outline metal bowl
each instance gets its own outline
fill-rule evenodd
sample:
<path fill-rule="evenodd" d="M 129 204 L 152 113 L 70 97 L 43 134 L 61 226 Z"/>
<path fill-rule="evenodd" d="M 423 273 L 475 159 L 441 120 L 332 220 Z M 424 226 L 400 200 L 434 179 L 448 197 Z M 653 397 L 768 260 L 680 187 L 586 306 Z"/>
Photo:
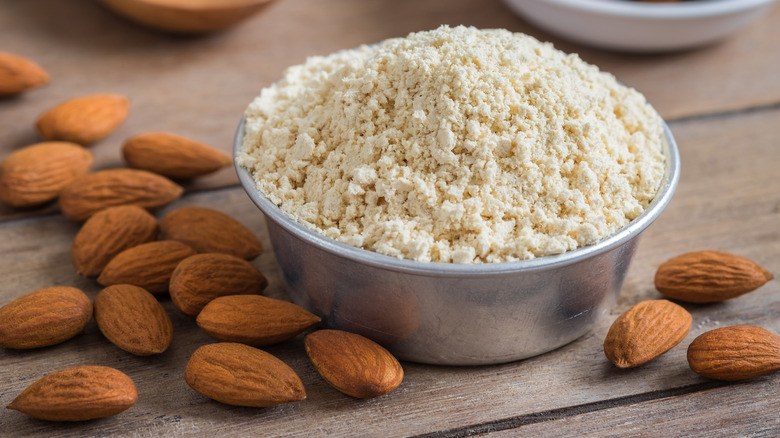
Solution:
<path fill-rule="evenodd" d="M 236 168 L 241 183 L 251 199 L 264 214 L 271 241 L 287 289 L 293 301 L 321 317 L 328 327 L 359 333 L 382 344 L 400 359 L 424 363 L 448 365 L 469 365 L 502 363 L 530 357 L 556 349 L 586 334 L 600 317 L 615 304 L 641 232 L 657 218 L 671 199 L 679 178 L 679 157 L 675 141 L 668 127 L 664 125 L 665 176 L 655 199 L 644 213 L 619 232 L 597 244 L 559 255 L 506 263 L 466 264 L 429 263 L 398 259 L 344 244 L 312 231 L 295 221 L 259 192 L 251 174 L 238 164 Z M 239 154 L 243 138 L 243 119 L 235 135 L 234 153 Z"/>

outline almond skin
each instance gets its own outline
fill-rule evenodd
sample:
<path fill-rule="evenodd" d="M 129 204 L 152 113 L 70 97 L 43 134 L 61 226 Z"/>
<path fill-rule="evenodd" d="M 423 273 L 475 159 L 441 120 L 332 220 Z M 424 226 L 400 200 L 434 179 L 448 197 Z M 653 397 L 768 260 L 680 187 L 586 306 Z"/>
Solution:
<path fill-rule="evenodd" d="M 81 290 L 71 287 L 51 287 L 41 289 L 18 298 L 0 308 L 0 346 L 15 349 L 30 349 L 54 345 L 66 341 L 81 332 L 92 317 L 93 308 L 91 300 Z"/>
<path fill-rule="evenodd" d="M 207 253 L 192 256 L 182 261 L 174 270 L 170 280 L 169 290 L 173 304 L 188 316 L 196 316 L 209 302 L 218 297 L 227 295 L 260 294 L 268 285 L 267 278 L 249 262 L 243 259 L 228 254 L 216 253 Z"/>
<path fill-rule="evenodd" d="M 110 207 L 95 214 L 85 222 L 75 237 L 71 247 L 71 257 L 77 272 L 86 277 L 97 277 L 109 261 L 122 251 L 153 240 L 157 236 L 158 226 L 156 218 L 139 206 L 118 206 Z"/>
<path fill-rule="evenodd" d="M 160 224 L 161 238 L 181 241 L 191 246 L 199 253 L 227 253 L 245 259 L 250 260 L 258 256 L 262 250 L 262 245 L 255 235 L 241 223 L 226 214 L 210 208 L 191 206 L 173 210 L 161 219 Z"/>
<path fill-rule="evenodd" d="M 54 200 L 58 197 L 63 188 L 79 177 L 88 173 L 94 161 L 91 153 L 75 143 L 61 142 L 43 142 L 20 149 L 7 156 L 0 164 L 0 201 L 14 207 L 31 207 Z"/>
<path fill-rule="evenodd" d="M 216 298 L 207 304 L 198 315 L 196 320 L 199 327 L 211 336 L 221 341 L 242 343 L 257 347 L 278 343 L 292 338 L 312 327 L 322 320 L 318 317 L 310 313 L 301 307 L 289 302 L 257 295 L 230 295 Z"/>
<path fill-rule="evenodd" d="M 687 335 L 692 324 L 692 317 L 689 312 L 680 306 L 667 300 L 650 300 L 636 304 L 618 317 L 613 323 L 609 330 L 604 342 L 604 351 L 606 356 L 612 363 L 621 368 L 630 368 L 639 366 L 648 362 L 669 350 L 681 342 Z"/>
<path fill-rule="evenodd" d="M 129 111 L 129 99 L 124 96 L 112 94 L 96 94 L 71 99 L 61 103 L 42 114 L 36 122 L 36 129 L 41 138 L 52 141 L 57 140 L 67 141 L 87 146 L 107 136 L 121 124 L 127 116 Z"/>
<path fill-rule="evenodd" d="M 221 151 L 204 144 L 188 138 L 165 132 L 153 132 L 135 136 L 125 141 L 122 148 L 122 153 L 125 161 L 130 167 L 149 171 L 175 179 L 191 179 L 212 173 L 232 163 L 231 157 Z"/>
<path fill-rule="evenodd" d="M 45 84 L 49 82 L 49 75 L 45 70 L 31 60 L 21 56 L 5 52 L 0 52 L 0 96 L 8 96 L 20 93 Z"/>
<path fill-rule="evenodd" d="M 167 350 L 173 340 L 173 329 L 171 321 L 164 308 L 153 295 L 142 288 L 125 284 L 106 287 L 98 294 L 94 302 L 94 314 L 98 327 L 107 339 L 120 348 L 138 356 L 145 356 L 162 353 Z"/>
<path fill-rule="evenodd" d="M 368 398 L 380 396 L 389 393 L 400 385 L 403 379 L 403 369 L 395 357 L 380 345 L 362 336 L 348 332 L 328 329 L 316 331 L 305 336 L 305 349 L 310 359 L 321 376 L 336 389 L 348 395 L 358 398 Z"/>
<path fill-rule="evenodd" d="M 131 407 L 137 401 L 137 390 L 132 380 L 122 372 L 113 368 L 102 366 L 77 366 L 50 373 L 28 387 L 7 406 L 7 408 L 19 411 L 37 419 L 53 421 L 82 421 L 113 416 Z"/>
<path fill-rule="evenodd" d="M 104 286 L 120 284 L 128 284 L 141 287 L 154 294 L 167 293 L 172 273 L 178 264 L 183 260 L 195 254 L 194 250 L 181 242 L 171 241 L 156 241 L 142 244 L 123 251 L 113 258 L 105 267 L 97 279 L 98 283 Z"/>
<path fill-rule="evenodd" d="M 110 169 L 82 176 L 67 185 L 60 194 L 59 201 L 61 209 L 66 218 L 81 223 L 99 211 L 109 207 L 121 205 L 135 205 L 143 208 L 150 209 L 161 207 L 171 202 L 179 197 L 183 191 L 182 187 L 162 176 L 146 171 L 131 169 Z"/>
<path fill-rule="evenodd" d="M 274 356 L 261 350 L 243 344 L 233 343 L 216 343 L 200 347 L 192 354 L 185 371 L 185 380 L 192 389 L 212 399 L 229 405 L 253 407 L 264 407 L 302 400 L 306 398 L 305 390 L 299 377 L 290 367 Z"/>
<path fill-rule="evenodd" d="M 777 372 L 780 368 L 780 337 L 762 328 L 751 326 L 730 326 L 711 330 L 700 335 L 689 345 L 687 356 L 690 367 L 695 373 L 707 378 L 726 381 L 736 381 L 754 378 Z"/>
<path fill-rule="evenodd" d="M 655 285 L 659 292 L 669 298 L 692 303 L 712 303 L 734 298 L 754 290 L 772 279 L 773 275 L 761 266 L 746 258 L 724 252 L 710 251 L 697 251 L 675 257 L 663 263 L 656 272 L 655 279 Z"/>

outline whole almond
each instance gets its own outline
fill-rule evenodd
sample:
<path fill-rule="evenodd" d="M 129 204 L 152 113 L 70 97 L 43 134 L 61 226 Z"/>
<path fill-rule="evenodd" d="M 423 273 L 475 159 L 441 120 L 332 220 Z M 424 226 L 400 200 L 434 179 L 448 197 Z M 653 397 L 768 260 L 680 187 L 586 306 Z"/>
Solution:
<path fill-rule="evenodd" d="M 141 287 L 154 294 L 167 293 L 172 273 L 178 264 L 183 260 L 195 254 L 194 250 L 181 242 L 173 241 L 155 241 L 142 244 L 123 251 L 115 256 L 105 267 L 97 279 L 98 283 L 104 286 L 120 284 L 128 284 Z"/>
<path fill-rule="evenodd" d="M 154 296 L 142 288 L 126 284 L 110 286 L 102 290 L 96 297 L 94 303 L 94 314 L 98 327 L 107 339 L 120 348 L 137 356 L 145 356 L 162 353 L 167 350 L 173 340 L 173 329 L 171 320 L 163 307 Z"/>
<path fill-rule="evenodd" d="M 42 68 L 31 60 L 21 56 L 5 52 L 0 52 L 0 96 L 7 96 L 19 93 L 48 83 L 49 79 L 48 73 Z"/>
<path fill-rule="evenodd" d="M 53 372 L 36 381 L 15 398 L 6 408 L 19 411 L 37 419 L 53 421 L 82 421 L 112 416 L 124 411 L 132 406 L 137 401 L 137 391 L 133 382 L 127 375 L 116 369 L 103 366 L 77 366 Z"/>
<path fill-rule="evenodd" d="M 214 209 L 203 207 L 190 206 L 173 210 L 161 219 L 160 224 L 161 238 L 181 241 L 191 246 L 199 253 L 225 253 L 249 260 L 258 256 L 262 250 L 262 245 L 255 235 L 247 228 L 235 219 Z"/>
<path fill-rule="evenodd" d="M 30 349 L 54 345 L 66 341 L 81 332 L 92 317 L 93 308 L 91 300 L 81 290 L 71 287 L 50 287 L 35 291 L 20 297 L 0 308 L 0 346 L 8 348 L 21 349 Z"/>
<path fill-rule="evenodd" d="M 343 393 L 358 398 L 367 398 L 379 396 L 389 393 L 400 385 L 403 379 L 403 369 L 395 357 L 380 345 L 362 336 L 344 331 L 327 329 L 316 331 L 305 336 L 304 340 L 306 352 L 320 375 L 332 386 Z"/>
<path fill-rule="evenodd" d="M 219 150 L 191 139 L 166 132 L 154 132 L 134 136 L 124 142 L 122 152 L 125 162 L 131 167 L 146 170 L 176 179 L 188 179 L 198 177 L 212 173 L 232 163 L 231 157 Z"/>
<path fill-rule="evenodd" d="M 229 405 L 255 407 L 264 407 L 302 400 L 306 398 L 305 390 L 299 377 L 290 367 L 274 356 L 261 350 L 243 344 L 233 343 L 217 343 L 203 346 L 197 349 L 190 358 L 185 371 L 185 380 L 192 389 L 212 399 Z"/>
<path fill-rule="evenodd" d="M 129 109 L 129 99 L 124 96 L 112 94 L 96 94 L 76 98 L 65 101 L 48 110 L 39 117 L 36 123 L 37 132 L 44 140 L 63 140 L 85 145 L 89 145 L 105 137 L 118 127 L 127 117 Z"/>
<path fill-rule="evenodd" d="M 691 303 L 706 303 L 717 302 L 737 297 L 758 288 L 773 278 L 772 274 L 756 263 L 746 258 L 724 252 L 710 251 L 698 251 L 681 255 L 668 260 L 659 267 L 655 276 L 655 285 L 660 293 L 670 298 Z"/>
<path fill-rule="evenodd" d="M 77 272 L 87 277 L 94 277 L 99 275 L 108 262 L 121 252 L 132 247 L 154 240 L 158 229 L 156 218 L 140 207 L 131 205 L 110 207 L 100 211 L 89 218 L 83 225 L 75 237 L 71 247 L 71 257 Z"/>
<path fill-rule="evenodd" d="M 253 294 L 261 294 L 268 284 L 267 278 L 249 262 L 243 259 L 228 254 L 218 253 L 196 254 L 182 261 L 173 271 L 170 281 L 169 290 L 173 304 L 188 316 L 196 316 L 209 302 L 218 297 L 228 295 Z"/>
<path fill-rule="evenodd" d="M 712 330 L 699 335 L 689 346 L 687 356 L 690 368 L 699 375 L 712 379 L 728 381 L 745 380 L 773 373 L 780 370 L 780 337 L 762 328 L 751 326 L 730 326 Z"/>
<path fill-rule="evenodd" d="M 110 169 L 82 176 L 67 185 L 60 194 L 59 201 L 62 211 L 66 218 L 79 222 L 84 221 L 97 212 L 109 207 L 121 205 L 134 205 L 149 209 L 161 207 L 171 202 L 179 197 L 183 191 L 182 187 L 164 177 L 150 172 L 133 169 Z"/>
<path fill-rule="evenodd" d="M 613 323 L 608 332 L 604 342 L 604 351 L 606 356 L 612 363 L 621 368 L 630 368 L 644 364 L 666 352 L 681 342 L 688 333 L 692 324 L 692 317 L 689 312 L 680 306 L 667 300 L 650 300 L 638 303 L 619 316 Z"/>
<path fill-rule="evenodd" d="M 293 338 L 321 321 L 319 317 L 310 313 L 298 305 L 285 301 L 257 295 L 230 295 L 216 298 L 207 304 L 198 315 L 196 320 L 199 327 L 211 336 L 221 341 L 242 343 L 257 347 L 278 343 Z"/>
<path fill-rule="evenodd" d="M 93 161 L 92 154 L 77 144 L 65 142 L 43 142 L 20 149 L 8 155 L 0 164 L 0 201 L 14 207 L 30 207 L 54 200 L 66 186 L 79 177 L 88 173 Z"/>

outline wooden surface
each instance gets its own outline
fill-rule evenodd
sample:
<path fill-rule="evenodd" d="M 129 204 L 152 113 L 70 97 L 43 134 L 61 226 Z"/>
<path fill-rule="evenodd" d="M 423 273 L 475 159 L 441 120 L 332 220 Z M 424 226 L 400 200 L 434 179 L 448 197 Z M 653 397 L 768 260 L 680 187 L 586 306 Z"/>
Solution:
<path fill-rule="evenodd" d="M 50 371 L 82 363 L 114 366 L 134 378 L 140 394 L 136 405 L 115 417 L 73 425 L 35 421 L 15 411 L 0 410 L 0 436 L 405 436 L 431 434 L 435 436 L 608 436 L 775 436 L 780 434 L 780 377 L 773 376 L 739 384 L 725 384 L 700 378 L 688 369 L 684 350 L 693 338 L 706 330 L 733 324 L 753 324 L 780 334 L 780 283 L 777 279 L 747 295 L 722 304 L 685 306 L 694 316 L 693 328 L 682 344 L 649 364 L 633 370 L 618 370 L 605 359 L 600 345 L 613 318 L 636 302 L 661 296 L 652 288 L 653 271 L 666 259 L 686 251 L 715 248 L 749 257 L 780 276 L 780 55 L 780 7 L 775 7 L 764 19 L 721 44 L 694 51 L 662 55 L 629 55 L 598 51 L 556 39 L 512 15 L 499 1 L 280 0 L 231 31 L 206 37 L 184 38 L 159 34 L 131 24 L 90 0 L 0 0 L 0 49 L 32 57 L 51 73 L 51 84 L 16 98 L 0 100 L 0 156 L 37 141 L 32 125 L 39 113 L 66 98 L 97 92 L 124 93 L 132 99 L 131 116 L 114 134 L 92 147 L 98 169 L 122 166 L 118 146 L 130 135 L 157 130 L 176 132 L 230 151 L 234 129 L 247 103 L 291 65 L 307 57 L 445 24 L 508 28 L 549 40 L 565 51 L 575 52 L 643 92 L 668 121 L 681 149 L 682 176 L 676 195 L 662 217 L 645 232 L 616 307 L 588 335 L 547 355 L 508 364 L 477 367 L 441 367 L 404 363 L 405 381 L 394 393 L 372 400 L 355 400 L 326 385 L 306 358 L 300 338 L 267 349 L 299 372 L 308 393 L 308 400 L 267 409 L 236 408 L 213 402 L 189 389 L 182 377 L 187 359 L 198 346 L 213 341 L 163 298 L 176 329 L 172 349 L 157 357 L 137 358 L 109 344 L 91 322 L 83 334 L 61 345 L 32 351 L 0 350 L 0 405 L 5 406 L 29 384 Z M 70 243 L 78 228 L 49 206 L 28 211 L 0 207 L 0 305 L 43 286 L 68 285 L 79 287 L 92 297 L 100 290 L 96 282 L 78 277 L 70 263 Z M 232 168 L 188 185 L 187 195 L 158 214 L 183 205 L 203 205 L 226 211 L 250 227 L 270 247 L 261 216 L 240 188 Z M 285 298 L 272 251 L 267 250 L 253 263 L 271 278 L 267 295 Z"/>

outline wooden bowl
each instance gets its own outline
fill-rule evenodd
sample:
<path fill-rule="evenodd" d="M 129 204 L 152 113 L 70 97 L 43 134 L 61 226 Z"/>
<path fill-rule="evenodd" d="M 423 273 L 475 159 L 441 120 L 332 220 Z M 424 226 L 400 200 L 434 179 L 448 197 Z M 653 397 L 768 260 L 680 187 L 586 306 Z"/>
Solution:
<path fill-rule="evenodd" d="M 167 32 L 181 34 L 200 34 L 223 30 L 243 20 L 256 13 L 269 4 L 272 0 L 100 0 L 104 5 L 131 20 L 148 27 Z"/>

